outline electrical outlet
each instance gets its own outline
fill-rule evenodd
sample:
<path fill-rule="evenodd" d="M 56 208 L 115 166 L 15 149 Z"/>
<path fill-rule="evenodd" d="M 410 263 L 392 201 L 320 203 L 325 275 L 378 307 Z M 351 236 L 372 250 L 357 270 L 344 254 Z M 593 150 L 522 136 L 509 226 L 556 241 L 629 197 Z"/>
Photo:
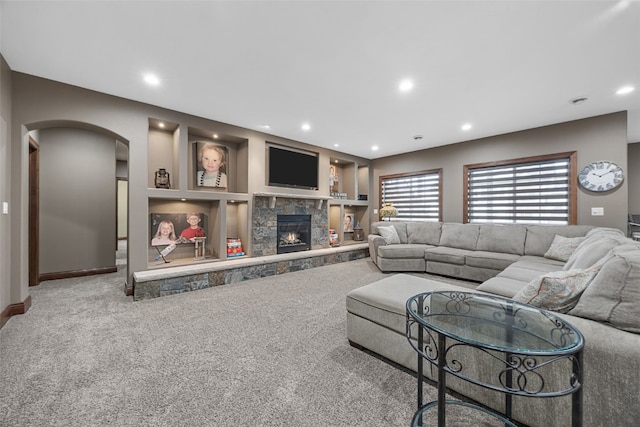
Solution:
<path fill-rule="evenodd" d="M 591 215 L 594 216 L 603 216 L 604 214 L 604 208 L 602 207 L 592 207 L 591 210 Z"/>

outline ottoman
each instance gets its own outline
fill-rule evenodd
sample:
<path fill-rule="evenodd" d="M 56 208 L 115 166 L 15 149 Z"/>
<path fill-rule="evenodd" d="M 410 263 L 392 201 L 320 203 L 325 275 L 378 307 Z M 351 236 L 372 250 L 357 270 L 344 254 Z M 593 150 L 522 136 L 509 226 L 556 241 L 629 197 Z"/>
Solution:
<path fill-rule="evenodd" d="M 469 291 L 469 289 L 429 279 L 422 278 L 406 274 L 397 274 L 353 290 L 346 295 L 347 320 L 347 337 L 352 346 L 367 349 L 415 372 L 417 368 L 417 360 L 416 353 L 407 341 L 405 334 L 406 324 L 406 301 L 411 297 L 419 293 L 442 290 L 450 290 Z M 424 368 L 430 371 L 424 374 L 431 379 L 435 379 L 428 363 Z"/>

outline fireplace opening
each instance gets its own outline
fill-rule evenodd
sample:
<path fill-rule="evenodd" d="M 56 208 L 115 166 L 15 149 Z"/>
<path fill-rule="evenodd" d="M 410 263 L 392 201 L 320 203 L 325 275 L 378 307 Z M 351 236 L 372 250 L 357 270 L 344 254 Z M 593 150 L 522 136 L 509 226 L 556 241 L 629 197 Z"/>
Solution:
<path fill-rule="evenodd" d="M 311 215 L 277 215 L 277 252 L 278 254 L 302 251 L 311 249 Z"/>

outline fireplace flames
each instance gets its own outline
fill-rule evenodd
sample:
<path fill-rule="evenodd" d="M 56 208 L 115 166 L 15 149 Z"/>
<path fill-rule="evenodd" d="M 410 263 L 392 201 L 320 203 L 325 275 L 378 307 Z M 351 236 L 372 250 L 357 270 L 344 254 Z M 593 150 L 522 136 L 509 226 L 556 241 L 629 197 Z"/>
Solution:
<path fill-rule="evenodd" d="M 288 233 L 282 233 L 280 237 L 280 245 L 291 245 L 295 244 L 302 243 L 298 233 L 290 232 Z"/>

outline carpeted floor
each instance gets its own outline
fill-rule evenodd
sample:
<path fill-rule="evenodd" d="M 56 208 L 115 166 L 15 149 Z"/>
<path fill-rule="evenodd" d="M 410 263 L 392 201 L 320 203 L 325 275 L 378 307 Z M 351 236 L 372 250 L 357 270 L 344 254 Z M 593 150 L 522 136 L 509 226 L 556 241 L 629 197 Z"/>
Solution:
<path fill-rule="evenodd" d="M 26 315 L 12 317 L 0 332 L 0 426 L 409 426 L 415 409 L 416 383 L 415 377 L 350 346 L 346 338 L 345 296 L 347 291 L 385 277 L 369 259 L 365 259 L 135 303 L 123 293 L 124 265 L 114 274 L 45 282 L 31 289 L 33 305 Z M 487 425 L 479 419 L 462 418 L 458 421 L 450 417 L 451 425 Z M 435 389 L 427 386 L 426 400 L 435 399 Z"/>

